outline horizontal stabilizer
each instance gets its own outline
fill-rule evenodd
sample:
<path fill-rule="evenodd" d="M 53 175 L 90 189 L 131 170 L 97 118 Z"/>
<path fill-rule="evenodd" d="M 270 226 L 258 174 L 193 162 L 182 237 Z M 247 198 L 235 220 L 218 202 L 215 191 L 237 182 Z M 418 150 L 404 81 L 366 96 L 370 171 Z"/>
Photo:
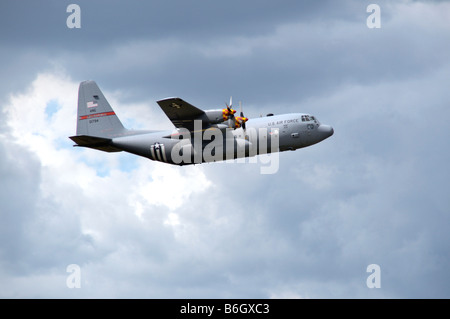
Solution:
<path fill-rule="evenodd" d="M 111 146 L 111 139 L 91 136 L 85 135 L 77 135 L 79 136 L 74 136 L 68 137 L 73 141 L 78 144 L 74 146 L 91 148 L 107 152 L 118 152 L 122 151 L 122 150 L 115 147 Z"/>

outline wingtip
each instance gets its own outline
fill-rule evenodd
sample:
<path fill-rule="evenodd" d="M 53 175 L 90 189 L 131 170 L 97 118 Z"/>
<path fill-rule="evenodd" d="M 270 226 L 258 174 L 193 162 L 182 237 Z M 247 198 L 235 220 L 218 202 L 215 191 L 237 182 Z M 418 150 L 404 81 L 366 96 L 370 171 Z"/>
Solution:
<path fill-rule="evenodd" d="M 159 100 L 157 100 L 157 103 L 162 102 L 169 100 L 182 100 L 178 97 L 167 97 Z"/>

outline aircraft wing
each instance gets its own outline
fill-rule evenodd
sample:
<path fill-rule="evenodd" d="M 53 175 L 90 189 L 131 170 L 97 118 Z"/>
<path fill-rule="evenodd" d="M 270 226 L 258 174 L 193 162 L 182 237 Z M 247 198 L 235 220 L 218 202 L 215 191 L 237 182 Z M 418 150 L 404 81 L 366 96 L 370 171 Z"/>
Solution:
<path fill-rule="evenodd" d="M 185 101 L 180 98 L 167 98 L 157 101 L 157 102 L 161 108 L 172 122 L 177 128 L 185 128 L 191 131 L 194 130 L 194 120 L 197 119 L 204 114 L 204 111 L 192 105 Z"/>

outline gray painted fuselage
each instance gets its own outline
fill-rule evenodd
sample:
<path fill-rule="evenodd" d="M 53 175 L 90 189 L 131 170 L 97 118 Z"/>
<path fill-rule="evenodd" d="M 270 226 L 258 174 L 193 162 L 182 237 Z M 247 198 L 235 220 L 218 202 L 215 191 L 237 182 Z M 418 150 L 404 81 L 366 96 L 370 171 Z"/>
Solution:
<path fill-rule="evenodd" d="M 225 160 L 296 149 L 313 145 L 331 136 L 334 132 L 331 126 L 321 124 L 314 116 L 302 113 L 294 113 L 248 119 L 243 116 L 242 111 L 240 116 L 234 116 L 235 110 L 231 110 L 231 98 L 230 105 L 226 109 L 202 110 L 179 98 L 168 98 L 157 101 L 162 110 L 174 125 L 174 129 L 163 131 L 139 131 L 129 130 L 125 128 L 99 88 L 94 81 L 85 81 L 80 83 L 78 98 L 77 127 L 77 134 L 70 137 L 78 147 L 86 147 L 107 152 L 116 152 L 123 151 L 165 163 L 180 165 L 184 165 Z"/>
<path fill-rule="evenodd" d="M 199 130 L 192 133 L 189 138 L 180 139 L 180 129 L 161 131 L 125 131 L 122 136 L 113 138 L 111 144 L 115 148 L 154 160 L 172 164 L 183 165 L 251 156 L 279 151 L 294 150 L 315 144 L 333 135 L 333 127 L 321 124 L 316 120 L 302 121 L 302 116 L 308 115 L 301 113 L 286 114 L 249 119 L 246 125 L 246 129 L 241 128 L 235 129 L 228 128 L 224 129 L 213 128 L 208 130 Z M 222 142 L 208 137 L 214 134 L 222 138 Z M 183 156 L 183 151 L 190 152 L 190 156 Z M 278 143 L 274 141 L 273 135 L 278 135 Z M 214 151 L 222 151 L 222 155 L 214 154 Z M 208 157 L 211 153 L 215 156 L 211 161 Z M 182 150 L 174 149 L 177 145 L 182 146 Z M 184 157 L 184 161 L 180 162 L 180 157 Z M 210 130 L 216 130 L 208 135 Z M 183 137 L 190 135 L 186 132 Z M 197 153 L 199 149 L 201 156 Z"/>

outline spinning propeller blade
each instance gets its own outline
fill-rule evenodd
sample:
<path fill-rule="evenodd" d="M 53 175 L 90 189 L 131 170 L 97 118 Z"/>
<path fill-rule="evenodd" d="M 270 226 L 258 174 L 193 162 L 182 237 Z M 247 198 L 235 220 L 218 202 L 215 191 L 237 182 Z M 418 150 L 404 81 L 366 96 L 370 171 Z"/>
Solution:
<path fill-rule="evenodd" d="M 236 117 L 236 121 L 237 127 L 241 127 L 241 125 L 244 130 L 246 129 L 246 125 L 245 124 L 248 120 L 249 119 L 245 117 L 242 110 L 242 106 L 241 102 L 239 102 L 240 106 L 240 116 L 238 117 Z"/>
<path fill-rule="evenodd" d="M 236 110 L 233 110 L 232 107 L 232 98 L 230 95 L 230 104 L 225 103 L 226 107 L 226 109 L 222 109 L 223 119 L 224 121 L 228 120 L 228 123 L 229 127 L 235 128 L 235 119 L 234 115 L 236 112 Z"/>

